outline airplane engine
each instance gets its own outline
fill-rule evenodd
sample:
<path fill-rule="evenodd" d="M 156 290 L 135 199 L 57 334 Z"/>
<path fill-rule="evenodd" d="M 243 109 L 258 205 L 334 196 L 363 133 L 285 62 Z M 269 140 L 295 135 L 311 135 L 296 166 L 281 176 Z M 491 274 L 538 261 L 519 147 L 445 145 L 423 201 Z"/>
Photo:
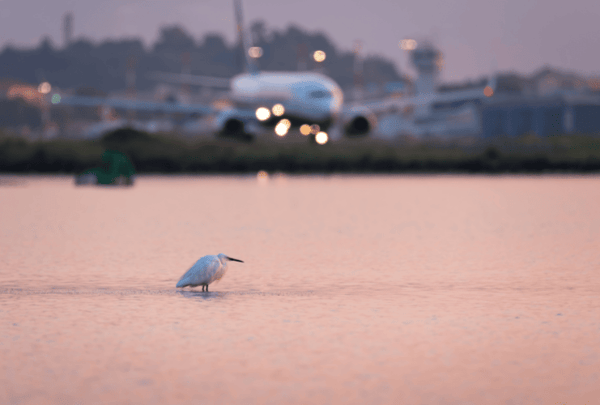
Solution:
<path fill-rule="evenodd" d="M 232 109 L 228 109 L 220 112 L 216 118 L 216 132 L 218 136 L 227 137 L 245 140 L 252 140 L 254 137 L 254 117 L 244 111 Z"/>
<path fill-rule="evenodd" d="M 349 137 L 358 137 L 365 136 L 372 132 L 376 126 L 377 121 L 375 116 L 372 112 L 365 108 L 354 108 L 347 113 L 344 120 L 344 133 Z"/>
<path fill-rule="evenodd" d="M 233 136 L 243 134 L 245 126 L 243 121 L 239 119 L 235 118 L 230 118 L 225 121 L 221 130 L 221 134 L 226 135 Z"/>

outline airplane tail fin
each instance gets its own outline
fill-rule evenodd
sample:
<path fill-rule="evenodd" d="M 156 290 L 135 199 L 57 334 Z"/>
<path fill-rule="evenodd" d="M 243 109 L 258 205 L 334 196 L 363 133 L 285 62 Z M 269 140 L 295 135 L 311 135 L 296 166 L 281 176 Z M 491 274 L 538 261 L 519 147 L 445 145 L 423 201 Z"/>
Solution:
<path fill-rule="evenodd" d="M 252 45 L 251 40 L 248 36 L 247 32 L 244 30 L 243 19 L 241 0 L 234 0 L 234 5 L 236 22 L 236 26 L 242 50 L 245 63 L 245 70 L 252 74 L 258 72 L 258 67 L 255 61 L 250 57 L 249 50 Z"/>

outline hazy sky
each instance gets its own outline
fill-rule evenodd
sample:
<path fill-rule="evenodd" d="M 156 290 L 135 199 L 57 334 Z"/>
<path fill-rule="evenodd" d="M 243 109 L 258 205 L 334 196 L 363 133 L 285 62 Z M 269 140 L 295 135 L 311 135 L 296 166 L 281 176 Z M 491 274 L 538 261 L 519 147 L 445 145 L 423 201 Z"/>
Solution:
<path fill-rule="evenodd" d="M 412 73 L 406 54 L 398 48 L 398 40 L 411 37 L 432 40 L 444 54 L 445 66 L 442 77 L 445 82 L 486 75 L 493 69 L 530 73 L 546 64 L 586 74 L 600 74 L 600 1 L 584 0 L 417 0 L 409 1 L 387 0 L 304 0 L 298 1 L 242 0 L 246 22 L 262 18 L 269 28 L 282 29 L 293 23 L 310 31 L 323 31 L 339 47 L 350 50 L 355 40 L 362 40 L 365 54 L 378 54 L 394 60 L 402 71 Z M 160 25 L 180 23 L 198 40 L 207 32 L 220 32 L 232 43 L 235 34 L 232 0 L 0 0 L 0 45 L 2 49 L 8 44 L 19 46 L 35 46 L 47 34 L 56 45 L 62 45 L 62 17 L 68 10 L 74 13 L 74 35 L 97 40 L 130 36 L 141 37 L 148 45 L 157 38 Z"/>

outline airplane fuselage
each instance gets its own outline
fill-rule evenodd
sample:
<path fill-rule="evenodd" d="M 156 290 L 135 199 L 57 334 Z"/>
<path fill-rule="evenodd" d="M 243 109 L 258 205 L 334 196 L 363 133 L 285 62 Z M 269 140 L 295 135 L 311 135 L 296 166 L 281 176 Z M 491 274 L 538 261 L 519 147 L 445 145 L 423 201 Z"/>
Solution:
<path fill-rule="evenodd" d="M 264 107 L 270 110 L 277 104 L 281 104 L 285 111 L 281 116 L 273 117 L 268 121 L 273 122 L 283 118 L 288 118 L 295 124 L 331 123 L 337 117 L 341 110 L 343 102 L 343 94 L 339 86 L 333 80 L 326 76 L 315 72 L 256 72 L 237 75 L 231 79 L 231 99 L 240 106 L 253 108 Z"/>

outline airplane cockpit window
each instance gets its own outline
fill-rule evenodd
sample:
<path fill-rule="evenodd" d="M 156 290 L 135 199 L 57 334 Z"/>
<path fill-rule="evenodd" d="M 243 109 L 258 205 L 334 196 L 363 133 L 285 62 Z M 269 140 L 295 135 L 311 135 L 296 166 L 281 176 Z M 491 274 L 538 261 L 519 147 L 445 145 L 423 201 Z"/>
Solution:
<path fill-rule="evenodd" d="M 332 95 L 328 92 L 324 90 L 314 90 L 309 93 L 309 97 L 312 98 L 330 98 L 331 96 Z"/>

